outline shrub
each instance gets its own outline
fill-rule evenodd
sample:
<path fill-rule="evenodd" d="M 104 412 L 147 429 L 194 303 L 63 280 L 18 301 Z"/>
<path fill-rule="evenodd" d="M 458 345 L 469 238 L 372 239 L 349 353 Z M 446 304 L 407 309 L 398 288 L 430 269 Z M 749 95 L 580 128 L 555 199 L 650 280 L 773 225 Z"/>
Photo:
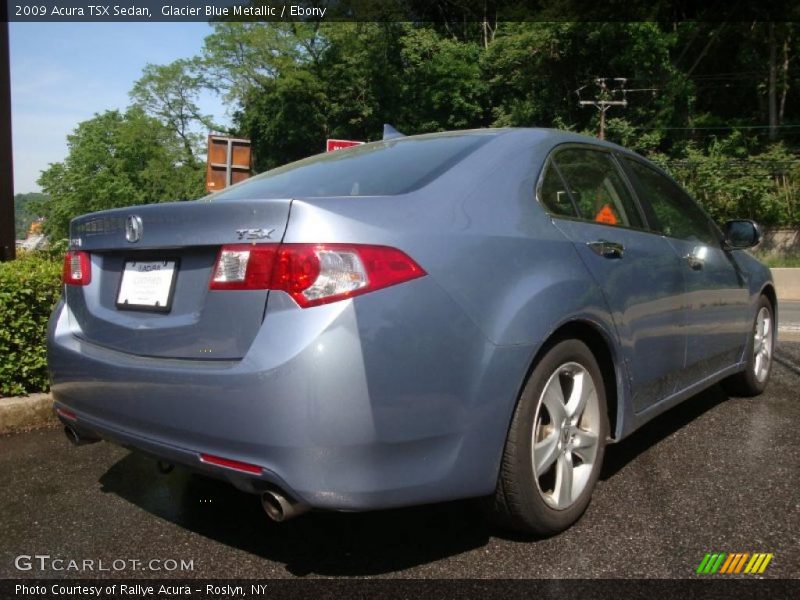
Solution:
<path fill-rule="evenodd" d="M 49 316 L 61 293 L 61 261 L 49 254 L 41 253 L 22 253 L 17 260 L 0 264 L 0 396 L 10 396 L 49 390 L 49 384 L 46 361 L 46 332 Z"/>

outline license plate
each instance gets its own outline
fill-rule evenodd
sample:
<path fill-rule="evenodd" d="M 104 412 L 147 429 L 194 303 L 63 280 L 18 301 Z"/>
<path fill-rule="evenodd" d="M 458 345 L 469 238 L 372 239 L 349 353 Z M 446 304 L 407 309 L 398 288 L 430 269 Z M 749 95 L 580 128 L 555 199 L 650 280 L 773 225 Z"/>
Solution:
<path fill-rule="evenodd" d="M 177 271 L 177 260 L 160 260 L 158 261 L 126 261 L 122 275 L 116 303 L 117 308 L 121 309 L 166 312 L 170 311 Z"/>

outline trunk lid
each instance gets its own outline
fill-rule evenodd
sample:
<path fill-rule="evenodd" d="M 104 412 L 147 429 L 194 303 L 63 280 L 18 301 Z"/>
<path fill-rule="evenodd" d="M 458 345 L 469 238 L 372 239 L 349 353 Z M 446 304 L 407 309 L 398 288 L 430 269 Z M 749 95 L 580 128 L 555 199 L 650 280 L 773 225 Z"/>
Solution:
<path fill-rule="evenodd" d="M 91 282 L 85 286 L 66 285 L 65 295 L 76 335 L 92 343 L 135 355 L 170 358 L 217 360 L 241 359 L 245 354 L 262 324 L 268 291 L 264 290 L 209 290 L 209 283 L 220 246 L 239 243 L 279 243 L 285 233 L 291 202 L 290 198 L 239 202 L 207 200 L 138 206 L 95 213 L 74 219 L 70 228 L 70 248 L 89 252 L 91 259 Z M 130 280 L 126 282 L 126 293 L 120 294 L 125 268 L 135 262 L 140 265 L 162 265 L 173 270 L 169 307 L 134 307 L 118 304 L 118 299 L 127 297 Z"/>

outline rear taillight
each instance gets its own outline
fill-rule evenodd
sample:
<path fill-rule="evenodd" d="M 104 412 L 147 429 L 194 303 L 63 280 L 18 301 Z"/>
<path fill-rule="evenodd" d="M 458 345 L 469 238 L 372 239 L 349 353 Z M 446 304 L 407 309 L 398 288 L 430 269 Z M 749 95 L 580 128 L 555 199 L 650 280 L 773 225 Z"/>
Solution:
<path fill-rule="evenodd" d="M 269 289 L 271 276 L 273 269 L 277 245 L 273 244 L 237 244 L 223 246 L 220 251 L 214 269 L 210 285 L 210 289 L 225 290 L 244 290 Z"/>
<path fill-rule="evenodd" d="M 88 253 L 81 251 L 69 251 L 65 254 L 62 276 L 62 281 L 66 284 L 83 286 L 88 285 L 91 281 L 91 261 Z"/>
<path fill-rule="evenodd" d="M 414 279 L 426 274 L 422 268 L 402 251 L 390 247 L 352 244 L 255 244 L 251 245 L 229 245 L 221 247 L 210 285 L 211 289 L 268 289 L 285 291 L 303 308 L 337 301 Z"/>

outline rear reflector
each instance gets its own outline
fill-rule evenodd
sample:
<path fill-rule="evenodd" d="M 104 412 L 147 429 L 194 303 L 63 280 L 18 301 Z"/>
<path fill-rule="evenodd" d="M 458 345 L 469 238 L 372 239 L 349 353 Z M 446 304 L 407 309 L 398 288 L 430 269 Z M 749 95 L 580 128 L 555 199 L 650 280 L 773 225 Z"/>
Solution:
<path fill-rule="evenodd" d="M 200 454 L 200 460 L 205 463 L 223 467 L 247 473 L 260 475 L 262 472 L 262 468 L 256 465 L 207 454 Z"/>
<path fill-rule="evenodd" d="M 63 407 L 58 406 L 54 408 L 58 415 L 64 418 L 72 421 L 76 421 L 77 417 L 75 413 Z"/>
<path fill-rule="evenodd" d="M 226 245 L 221 248 L 210 284 L 210 289 L 268 289 L 285 291 L 302 307 L 316 306 L 355 296 L 424 276 L 425 272 L 416 262 L 401 251 L 391 247 L 353 244 L 254 244 L 250 245 Z"/>
<path fill-rule="evenodd" d="M 62 276 L 63 283 L 70 285 L 76 285 L 83 286 L 88 285 L 91 281 L 91 261 L 88 253 L 81 251 L 68 251 L 65 255 Z"/>

